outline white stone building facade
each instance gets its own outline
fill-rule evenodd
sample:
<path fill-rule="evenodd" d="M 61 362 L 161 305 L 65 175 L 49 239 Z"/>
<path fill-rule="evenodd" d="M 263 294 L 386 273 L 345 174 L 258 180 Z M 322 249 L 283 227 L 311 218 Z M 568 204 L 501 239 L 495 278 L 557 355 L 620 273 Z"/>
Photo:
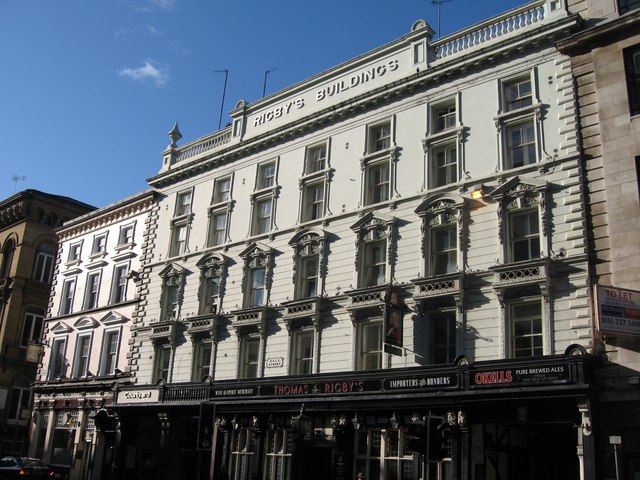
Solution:
<path fill-rule="evenodd" d="M 58 229 L 59 245 L 52 286 L 52 293 L 44 328 L 44 353 L 38 366 L 38 376 L 32 388 L 34 395 L 34 410 L 29 454 L 68 472 L 71 478 L 84 479 L 101 478 L 103 465 L 111 465 L 113 446 L 100 429 L 96 430 L 96 414 L 107 409 L 113 401 L 112 386 L 130 382 L 130 375 L 127 371 L 131 324 L 135 314 L 139 298 L 137 290 L 146 253 L 151 213 L 154 207 L 154 192 L 149 190 L 97 210 L 68 222 Z"/>
<path fill-rule="evenodd" d="M 404 37 L 254 103 L 237 102 L 230 127 L 184 145 L 176 123 L 159 173 L 148 181 L 159 194 L 149 244 L 152 256 L 142 269 L 140 292 L 142 300 L 134 322 L 128 368 L 136 384 L 119 390 L 113 407 L 121 422 L 120 456 L 125 477 L 145 464 L 161 479 L 181 476 L 260 478 L 512 478 L 526 464 L 532 478 L 589 478 L 594 461 L 590 439 L 593 324 L 576 96 L 569 57 L 558 52 L 553 43 L 580 26 L 563 1 L 540 0 L 434 42 L 431 27 L 418 20 Z M 422 451 L 413 442 L 432 415 L 446 419 L 442 455 Z M 519 446 L 531 443 L 540 446 L 525 454 Z"/>

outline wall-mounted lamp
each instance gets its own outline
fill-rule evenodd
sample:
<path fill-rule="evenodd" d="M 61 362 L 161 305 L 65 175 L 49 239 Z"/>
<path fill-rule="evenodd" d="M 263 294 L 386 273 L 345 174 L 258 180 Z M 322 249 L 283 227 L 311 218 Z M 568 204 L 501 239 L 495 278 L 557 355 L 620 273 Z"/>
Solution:
<path fill-rule="evenodd" d="M 392 416 L 389 419 L 390 425 L 392 429 L 397 429 L 399 424 L 395 412 L 394 412 Z"/>
<path fill-rule="evenodd" d="M 356 431 L 360 429 L 362 425 L 362 421 L 360 417 L 358 417 L 357 411 L 356 414 L 354 416 L 351 421 L 353 426 Z"/>
<path fill-rule="evenodd" d="M 473 186 L 471 193 L 471 198 L 475 200 L 478 200 L 484 197 L 485 193 L 485 188 L 483 184 L 478 184 Z"/>

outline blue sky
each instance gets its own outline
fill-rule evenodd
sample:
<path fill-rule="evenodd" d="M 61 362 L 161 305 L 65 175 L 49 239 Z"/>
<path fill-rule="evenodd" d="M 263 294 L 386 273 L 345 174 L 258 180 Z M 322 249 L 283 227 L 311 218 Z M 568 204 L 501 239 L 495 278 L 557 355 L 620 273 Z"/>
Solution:
<path fill-rule="evenodd" d="M 215 70 L 229 70 L 222 126 L 230 119 L 227 114 L 240 99 L 250 102 L 262 97 L 265 70 L 275 69 L 268 74 L 267 95 L 407 34 L 413 22 L 421 17 L 437 29 L 438 13 L 431 0 L 326 0 L 322 2 L 283 0 L 0 0 L 0 45 L 4 46 L 0 73 L 0 129 L 3 144 L 0 153 L 0 199 L 14 194 L 13 176 L 26 177 L 15 184 L 15 191 L 31 188 L 70 197 L 100 207 L 146 189 L 146 179 L 156 174 L 161 167 L 161 153 L 169 143 L 167 133 L 178 120 L 184 143 L 217 130 L 225 75 Z M 451 0 L 442 4 L 441 25 L 443 36 L 527 2 L 523 0 Z"/>

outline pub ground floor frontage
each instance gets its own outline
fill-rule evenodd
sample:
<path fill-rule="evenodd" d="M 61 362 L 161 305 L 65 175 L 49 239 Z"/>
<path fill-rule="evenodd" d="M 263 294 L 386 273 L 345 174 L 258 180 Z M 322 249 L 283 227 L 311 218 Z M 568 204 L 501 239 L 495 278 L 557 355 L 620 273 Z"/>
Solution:
<path fill-rule="evenodd" d="M 112 408 L 119 421 L 119 433 L 113 463 L 113 475 L 118 478 L 285 479 L 431 479 L 501 480 L 506 479 L 595 479 L 596 463 L 592 431 L 593 401 L 597 391 L 593 383 L 593 357 L 571 353 L 534 359 L 471 363 L 465 356 L 446 368 L 414 368 L 263 379 L 225 381 L 175 385 L 139 385 L 118 389 Z"/>

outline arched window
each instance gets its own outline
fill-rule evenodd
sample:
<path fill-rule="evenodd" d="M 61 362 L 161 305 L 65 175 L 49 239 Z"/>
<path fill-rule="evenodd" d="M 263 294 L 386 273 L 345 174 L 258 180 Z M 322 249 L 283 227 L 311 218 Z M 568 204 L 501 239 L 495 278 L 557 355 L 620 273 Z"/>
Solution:
<path fill-rule="evenodd" d="M 15 241 L 12 239 L 8 239 L 5 243 L 2 253 L 2 261 L 0 271 L 0 278 L 5 278 L 9 276 L 12 261 L 15 248 Z"/>
<path fill-rule="evenodd" d="M 44 245 L 39 248 L 36 259 L 36 264 L 34 274 L 34 279 L 39 282 L 47 283 L 51 283 L 51 276 L 53 268 L 53 264 L 55 255 L 53 248 L 47 245 Z"/>

